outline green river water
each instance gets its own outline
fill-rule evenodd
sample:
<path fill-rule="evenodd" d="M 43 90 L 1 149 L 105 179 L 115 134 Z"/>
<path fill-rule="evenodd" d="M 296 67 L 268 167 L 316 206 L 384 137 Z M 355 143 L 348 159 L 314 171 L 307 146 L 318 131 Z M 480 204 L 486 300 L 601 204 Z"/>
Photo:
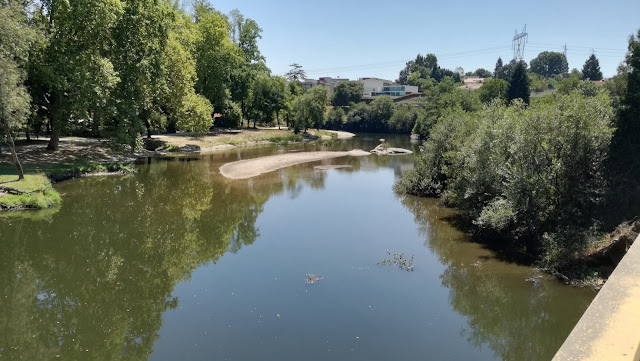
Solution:
<path fill-rule="evenodd" d="M 519 360 L 550 360 L 594 297 L 591 289 L 566 286 L 528 267 L 504 262 L 446 222 L 454 211 L 439 206 L 437 200 L 395 196 L 391 186 L 404 170 L 412 168 L 413 156 L 341 158 L 295 166 L 247 180 L 232 181 L 219 175 L 218 167 L 227 162 L 292 151 L 326 149 L 339 150 L 374 149 L 381 135 L 360 135 L 354 139 L 338 141 L 328 147 L 318 144 L 241 148 L 218 154 L 139 161 L 133 175 L 81 178 L 56 184 L 64 203 L 54 210 L 0 215 L 0 360 Z M 413 272 L 378 264 L 389 252 L 415 256 Z M 411 148 L 407 137 L 384 136 L 394 146 Z M 323 171 L 313 169 L 318 164 L 351 165 L 346 168 Z M 305 281 L 309 273 L 324 278 L 310 285 Z"/>

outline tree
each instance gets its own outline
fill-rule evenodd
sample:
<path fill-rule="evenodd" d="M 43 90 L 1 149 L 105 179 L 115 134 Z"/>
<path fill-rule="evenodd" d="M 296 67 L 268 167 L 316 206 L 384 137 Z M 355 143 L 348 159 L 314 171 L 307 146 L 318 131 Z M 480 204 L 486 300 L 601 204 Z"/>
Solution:
<path fill-rule="evenodd" d="M 614 79 L 613 89 L 617 92 L 614 95 L 619 103 L 617 120 L 615 124 L 617 128 L 612 139 L 611 154 L 608 168 L 610 176 L 611 189 L 608 202 L 611 211 L 621 215 L 622 219 L 629 219 L 637 216 L 639 211 L 640 195 L 640 188 L 637 181 L 640 176 L 640 140 L 639 136 L 640 132 L 640 29 L 637 33 L 629 39 L 627 56 L 624 62 L 618 69 L 618 74 Z"/>
<path fill-rule="evenodd" d="M 24 126 L 30 111 L 30 103 L 31 99 L 24 84 L 26 76 L 25 66 L 28 59 L 30 43 L 34 42 L 38 34 L 30 25 L 27 18 L 27 9 L 24 1 L 13 0 L 0 2 L 0 126 L 9 145 L 13 161 L 20 181 L 24 178 L 23 170 L 16 153 L 12 132 Z"/>
<path fill-rule="evenodd" d="M 473 74 L 476 76 L 484 78 L 491 78 L 493 75 L 493 73 L 486 69 L 482 68 L 478 68 Z"/>
<path fill-rule="evenodd" d="M 399 133 L 407 134 L 411 133 L 418 115 L 415 108 L 407 105 L 398 105 L 394 110 L 393 114 L 389 120 L 388 125 L 389 129 Z"/>
<path fill-rule="evenodd" d="M 501 69 L 503 66 L 503 62 L 500 56 L 497 61 L 494 69 L 494 73 L 493 74 L 494 78 L 499 78 L 498 74 L 500 73 Z"/>
<path fill-rule="evenodd" d="M 294 131 L 297 134 L 302 130 L 306 131 L 309 127 L 314 127 L 318 129 L 324 124 L 324 120 L 325 108 L 328 103 L 327 87 L 322 86 L 312 87 L 309 92 L 302 95 L 296 98 L 293 105 L 293 116 L 292 120 Z"/>
<path fill-rule="evenodd" d="M 357 81 L 346 81 L 340 83 L 335 87 L 332 102 L 333 106 L 346 106 L 352 103 L 357 103 L 361 100 L 364 90 L 363 84 Z"/>
<path fill-rule="evenodd" d="M 291 68 L 285 75 L 288 81 L 299 83 L 302 82 L 306 78 L 306 74 L 301 65 L 297 64 L 298 63 L 294 63 L 288 66 L 292 67 Z"/>
<path fill-rule="evenodd" d="M 231 94 L 229 89 L 232 70 L 243 65 L 243 50 L 231 42 L 228 31 L 229 25 L 224 15 L 205 5 L 195 8 L 197 19 L 196 25 L 201 35 L 195 43 L 195 54 L 197 74 L 196 92 L 203 95 L 211 102 L 214 112 L 223 111 Z M 244 94 L 237 96 L 242 99 Z"/>
<path fill-rule="evenodd" d="M 567 58 L 563 53 L 557 52 L 551 52 L 545 51 L 542 52 L 530 62 L 531 71 L 545 77 L 550 77 L 554 75 L 564 75 L 568 73 L 569 69 Z"/>
<path fill-rule="evenodd" d="M 490 103 L 497 99 L 501 101 L 505 101 L 506 99 L 508 84 L 507 82 L 501 79 L 486 79 L 484 84 L 481 88 L 476 91 L 479 99 L 485 104 Z"/>
<path fill-rule="evenodd" d="M 596 54 L 592 54 L 586 61 L 583 67 L 582 72 L 582 78 L 594 81 L 602 80 L 603 76 L 600 68 L 599 61 L 595 55 Z"/>
<path fill-rule="evenodd" d="M 334 108 L 328 113 L 327 120 L 325 126 L 329 129 L 338 130 L 342 130 L 346 120 L 346 116 L 344 111 L 342 107 L 338 108 Z"/>
<path fill-rule="evenodd" d="M 280 128 L 280 112 L 287 108 L 287 87 L 286 78 L 279 76 L 274 76 L 273 79 L 273 90 L 272 94 L 273 108 L 276 115 L 276 120 L 279 130 Z"/>
<path fill-rule="evenodd" d="M 120 78 L 116 93 L 117 99 L 117 114 L 112 125 L 112 130 L 117 140 L 122 143 L 129 144 L 132 149 L 140 148 L 142 140 L 140 134 L 151 118 L 155 110 L 162 83 L 157 80 L 163 78 L 163 58 L 173 18 L 171 10 L 153 0 L 129 0 L 114 30 L 114 67 Z"/>
<path fill-rule="evenodd" d="M 378 121 L 382 124 L 386 124 L 389 120 L 393 114 L 394 108 L 394 104 L 392 98 L 385 95 L 376 97 L 371 103 L 371 107 L 372 115 L 373 119 Z"/>
<path fill-rule="evenodd" d="M 508 102 L 512 102 L 516 99 L 521 99 L 525 104 L 529 104 L 530 98 L 530 80 L 528 76 L 526 68 L 526 64 L 522 61 L 521 61 L 516 64 L 508 86 L 507 91 L 506 97 Z"/>

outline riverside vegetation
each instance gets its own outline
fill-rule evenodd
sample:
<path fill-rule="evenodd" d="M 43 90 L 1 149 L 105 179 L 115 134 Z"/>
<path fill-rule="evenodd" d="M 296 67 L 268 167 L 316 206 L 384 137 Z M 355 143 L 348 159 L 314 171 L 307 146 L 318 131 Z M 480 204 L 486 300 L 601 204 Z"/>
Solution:
<path fill-rule="evenodd" d="M 506 102 L 496 99 L 477 110 L 469 111 L 455 109 L 440 116 L 428 132 L 423 154 L 416 159 L 415 169 L 405 173 L 395 186 L 396 191 L 423 196 L 441 196 L 445 202 L 463 211 L 470 226 L 478 238 L 491 242 L 501 249 L 510 249 L 552 271 L 580 275 L 585 271 L 579 260 L 597 239 L 603 238 L 604 233 L 624 221 L 638 216 L 640 133 L 640 32 L 629 40 L 629 52 L 616 77 L 603 89 L 590 82 L 568 79 L 555 94 L 532 100 L 529 105 L 521 99 Z"/>

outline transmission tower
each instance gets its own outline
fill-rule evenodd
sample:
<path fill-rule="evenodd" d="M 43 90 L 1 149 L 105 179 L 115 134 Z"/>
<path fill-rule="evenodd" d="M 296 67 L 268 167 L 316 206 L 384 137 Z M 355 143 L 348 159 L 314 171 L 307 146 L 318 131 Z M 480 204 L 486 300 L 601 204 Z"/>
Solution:
<path fill-rule="evenodd" d="M 520 34 L 516 28 L 514 39 L 513 37 L 513 50 L 514 52 L 513 59 L 517 61 L 523 60 L 524 54 L 525 45 L 528 41 L 528 34 L 526 31 L 526 23 L 523 30 Z"/>
<path fill-rule="evenodd" d="M 567 53 L 567 47 L 566 42 L 563 48 L 563 53 L 566 59 Z"/>

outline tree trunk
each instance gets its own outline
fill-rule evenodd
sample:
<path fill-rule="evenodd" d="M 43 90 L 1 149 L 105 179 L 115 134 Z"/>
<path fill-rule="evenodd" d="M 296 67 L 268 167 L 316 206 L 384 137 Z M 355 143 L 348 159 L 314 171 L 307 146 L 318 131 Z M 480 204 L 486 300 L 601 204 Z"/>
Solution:
<path fill-rule="evenodd" d="M 147 132 L 147 139 L 151 139 L 151 126 L 148 120 L 145 120 L 145 124 Z"/>
<path fill-rule="evenodd" d="M 57 151 L 59 148 L 60 126 L 60 115 L 61 111 L 59 108 L 62 102 L 58 91 L 54 91 L 53 100 L 51 105 L 53 109 L 51 110 L 50 125 L 51 132 L 50 133 L 50 140 L 46 149 L 49 151 Z"/>
<path fill-rule="evenodd" d="M 59 143 L 60 131 L 59 122 L 56 120 L 54 120 L 56 116 L 54 115 L 50 121 L 51 125 L 51 132 L 50 139 L 48 145 L 46 149 L 49 151 L 57 151 L 59 148 Z"/>
<path fill-rule="evenodd" d="M 99 114 L 99 110 L 95 110 L 97 111 L 94 111 L 92 125 L 92 135 L 97 138 L 101 137 L 100 136 L 100 132 L 99 128 L 100 122 Z"/>
<path fill-rule="evenodd" d="M 25 134 L 27 142 L 31 142 L 31 136 L 30 138 L 29 128 L 27 124 L 27 127 L 25 129 Z"/>
<path fill-rule="evenodd" d="M 7 139 L 7 142 L 10 148 L 11 154 L 17 170 L 18 174 L 18 180 L 20 180 L 24 179 L 24 174 L 22 166 L 20 163 L 16 153 L 15 146 L 15 144 L 12 137 L 10 132 L 8 126 L 4 126 L 5 130 L 5 134 Z"/>
<path fill-rule="evenodd" d="M 278 116 L 279 112 L 276 112 L 276 118 L 279 131 L 281 129 L 280 127 L 279 118 Z"/>

